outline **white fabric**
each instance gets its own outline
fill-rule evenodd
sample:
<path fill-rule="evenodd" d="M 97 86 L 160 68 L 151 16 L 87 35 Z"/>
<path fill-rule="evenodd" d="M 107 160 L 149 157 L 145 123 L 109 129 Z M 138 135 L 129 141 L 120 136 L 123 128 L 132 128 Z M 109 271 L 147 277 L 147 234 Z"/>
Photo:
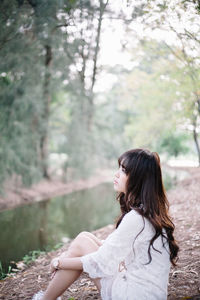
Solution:
<path fill-rule="evenodd" d="M 162 238 L 158 236 L 153 245 L 160 253 L 151 248 L 151 252 L 152 260 L 150 264 L 145 264 L 149 262 L 148 251 L 149 242 L 153 236 L 155 232 L 153 227 L 148 220 L 144 218 L 134 210 L 133 210 L 127 213 L 118 227 L 113 233 L 111 233 L 97 251 L 81 257 L 84 271 L 88 273 L 91 278 L 101 278 L 101 296 L 103 300 L 165 300 L 167 297 L 167 287 L 170 267 L 169 250 L 168 244 L 165 238 L 164 238 L 162 243 Z M 144 229 L 139 235 L 139 233 L 144 227 Z"/>

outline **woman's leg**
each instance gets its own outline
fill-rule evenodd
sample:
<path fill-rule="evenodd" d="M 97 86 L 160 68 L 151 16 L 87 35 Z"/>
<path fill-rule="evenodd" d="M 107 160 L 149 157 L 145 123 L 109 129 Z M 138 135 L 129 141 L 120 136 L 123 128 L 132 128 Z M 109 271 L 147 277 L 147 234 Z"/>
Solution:
<path fill-rule="evenodd" d="M 94 240 L 97 244 L 97 245 L 101 246 L 102 245 L 102 241 L 99 239 L 93 234 L 89 232 L 83 232 L 83 234 L 87 235 L 89 237 Z"/>
<path fill-rule="evenodd" d="M 54 300 L 58 297 L 79 277 L 82 272 L 83 271 L 75 270 L 58 270 L 55 275 L 54 277 L 49 284 L 47 289 L 43 297 L 43 300 Z M 90 233 L 84 232 L 78 235 L 71 244 L 68 251 L 62 254 L 62 256 L 69 257 L 79 257 L 92 252 L 97 251 L 101 243 L 95 236 Z M 93 281 L 97 286 L 99 290 L 100 288 L 100 282 L 97 278 Z"/>

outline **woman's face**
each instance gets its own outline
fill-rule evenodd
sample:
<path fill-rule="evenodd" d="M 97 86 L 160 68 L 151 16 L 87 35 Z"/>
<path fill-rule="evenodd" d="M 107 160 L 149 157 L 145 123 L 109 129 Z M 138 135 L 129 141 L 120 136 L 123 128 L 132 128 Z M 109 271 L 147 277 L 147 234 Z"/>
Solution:
<path fill-rule="evenodd" d="M 114 190 L 118 192 L 122 192 L 125 193 L 126 191 L 126 184 L 128 176 L 126 174 L 125 169 L 121 164 L 118 170 L 115 174 L 114 181 Z"/>

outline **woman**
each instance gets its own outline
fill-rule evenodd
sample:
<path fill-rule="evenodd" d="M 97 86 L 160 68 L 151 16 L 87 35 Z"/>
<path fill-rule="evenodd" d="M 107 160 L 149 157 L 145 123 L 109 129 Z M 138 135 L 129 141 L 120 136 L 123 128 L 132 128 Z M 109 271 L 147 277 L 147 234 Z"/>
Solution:
<path fill-rule="evenodd" d="M 80 275 L 83 271 L 87 272 L 93 280 L 100 292 L 103 300 L 163 300 L 167 298 L 167 288 L 170 266 L 170 261 L 174 266 L 179 249 L 173 237 L 174 226 L 168 215 L 168 203 L 163 186 L 159 155 L 157 153 L 142 149 L 135 149 L 126 152 L 119 157 L 119 168 L 115 175 L 114 182 L 114 188 L 118 193 L 118 198 L 121 209 L 121 215 L 116 224 L 116 228 L 103 243 L 92 234 L 85 232 L 79 234 L 71 244 L 68 251 L 59 257 L 53 259 L 50 267 L 53 277 L 46 291 L 37 293 L 33 299 L 54 300 L 62 294 Z"/>

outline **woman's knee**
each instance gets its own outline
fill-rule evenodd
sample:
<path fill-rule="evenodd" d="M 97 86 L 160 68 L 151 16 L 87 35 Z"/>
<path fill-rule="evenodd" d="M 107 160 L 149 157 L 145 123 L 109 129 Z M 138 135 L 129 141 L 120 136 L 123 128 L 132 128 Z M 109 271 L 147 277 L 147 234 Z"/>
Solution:
<path fill-rule="evenodd" d="M 85 231 L 77 235 L 78 236 L 74 239 L 69 248 L 69 255 L 72 256 L 76 257 L 77 256 L 81 256 L 90 252 L 95 251 L 97 250 L 99 246 L 91 237 L 90 233 Z"/>
<path fill-rule="evenodd" d="M 91 239 L 99 246 L 103 245 L 102 244 L 102 241 L 99 239 L 93 234 L 90 232 L 85 231 L 81 232 L 78 236 L 80 235 L 82 237 L 87 237 Z"/>
<path fill-rule="evenodd" d="M 79 233 L 77 236 L 72 242 L 69 247 L 69 251 L 71 255 L 77 256 L 81 256 L 82 254 L 82 248 L 84 247 L 85 243 L 87 243 L 89 238 L 88 237 L 88 232 L 84 232 L 86 231 Z"/>
<path fill-rule="evenodd" d="M 87 237 L 93 235 L 91 233 L 86 231 L 83 231 L 79 233 L 76 238 L 82 238 Z"/>
<path fill-rule="evenodd" d="M 82 243 L 84 243 L 87 239 L 88 241 L 89 233 L 89 232 L 84 231 L 80 233 L 79 233 L 74 240 L 73 239 L 72 245 L 82 245 Z"/>

